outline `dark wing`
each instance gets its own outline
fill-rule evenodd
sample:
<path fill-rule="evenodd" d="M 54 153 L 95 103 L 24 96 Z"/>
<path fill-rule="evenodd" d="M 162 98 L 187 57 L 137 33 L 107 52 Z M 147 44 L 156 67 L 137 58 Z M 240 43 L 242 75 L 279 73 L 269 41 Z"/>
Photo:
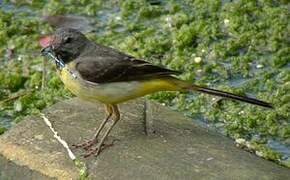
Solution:
<path fill-rule="evenodd" d="M 116 82 L 125 81 L 129 81 L 140 80 L 155 77 L 159 77 L 168 75 L 179 74 L 179 72 L 167 69 L 157 66 L 151 64 L 145 61 L 138 60 L 130 56 L 117 56 L 119 57 L 111 56 L 100 56 L 96 57 L 83 57 L 76 60 L 76 69 L 85 80 L 96 83 Z"/>

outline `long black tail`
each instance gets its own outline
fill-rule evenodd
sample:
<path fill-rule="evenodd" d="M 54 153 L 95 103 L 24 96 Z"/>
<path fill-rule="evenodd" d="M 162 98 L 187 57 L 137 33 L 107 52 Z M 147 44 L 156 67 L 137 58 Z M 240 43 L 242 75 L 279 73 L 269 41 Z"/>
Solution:
<path fill-rule="evenodd" d="M 208 88 L 204 87 L 202 87 L 195 85 L 191 85 L 193 86 L 188 87 L 188 89 L 193 90 L 200 92 L 209 94 L 219 96 L 224 97 L 241 101 L 249 103 L 256 105 L 257 105 L 269 108 L 273 108 L 273 106 L 269 103 L 252 98 L 244 96 L 240 96 L 235 94 L 222 91 Z"/>

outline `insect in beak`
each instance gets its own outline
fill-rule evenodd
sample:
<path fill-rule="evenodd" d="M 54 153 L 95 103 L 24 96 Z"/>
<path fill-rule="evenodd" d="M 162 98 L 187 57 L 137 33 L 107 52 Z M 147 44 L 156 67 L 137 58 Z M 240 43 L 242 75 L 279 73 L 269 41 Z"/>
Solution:
<path fill-rule="evenodd" d="M 65 66 L 64 62 L 58 57 L 57 57 L 53 51 L 53 47 L 51 46 L 52 45 L 48 46 L 44 48 L 41 50 L 41 54 L 44 56 L 48 56 L 54 60 L 56 64 L 56 66 L 60 69 L 64 68 Z"/>

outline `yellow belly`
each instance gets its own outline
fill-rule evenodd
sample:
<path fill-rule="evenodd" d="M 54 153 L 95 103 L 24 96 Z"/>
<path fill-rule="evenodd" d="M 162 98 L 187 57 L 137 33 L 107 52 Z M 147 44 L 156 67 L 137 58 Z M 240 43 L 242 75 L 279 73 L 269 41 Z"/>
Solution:
<path fill-rule="evenodd" d="M 133 99 L 152 93 L 159 91 L 172 91 L 179 90 L 179 88 L 174 82 L 174 78 L 171 77 L 155 79 L 150 79 L 138 81 L 120 82 L 115 82 L 98 84 L 89 82 L 82 79 L 79 75 L 75 78 L 71 75 L 71 73 L 65 68 L 59 72 L 59 74 L 61 79 L 65 85 L 72 93 L 81 98 L 90 101 L 99 101 L 106 104 L 117 104 L 128 100 Z"/>

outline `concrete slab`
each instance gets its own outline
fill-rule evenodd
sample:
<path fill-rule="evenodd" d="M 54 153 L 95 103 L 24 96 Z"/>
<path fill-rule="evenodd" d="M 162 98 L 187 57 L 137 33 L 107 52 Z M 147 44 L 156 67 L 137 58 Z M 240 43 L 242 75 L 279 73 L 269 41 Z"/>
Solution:
<path fill-rule="evenodd" d="M 122 119 L 116 126 L 108 140 L 120 139 L 113 146 L 108 148 L 98 157 L 90 157 L 85 159 L 81 157 L 82 151 L 71 148 L 76 155 L 85 163 L 88 169 L 88 179 L 138 179 L 142 180 L 155 179 L 161 180 L 180 179 L 267 179 L 285 180 L 290 178 L 290 170 L 237 148 L 231 140 L 216 133 L 196 125 L 189 119 L 180 114 L 158 104 L 141 99 L 136 101 L 132 101 L 121 105 Z M 79 179 L 79 170 L 68 156 L 67 152 L 54 137 L 52 133 L 40 117 L 28 117 L 0 137 L 0 179 Z M 91 137 L 103 117 L 103 105 L 84 102 L 75 98 L 70 100 L 58 103 L 47 109 L 44 112 L 60 136 L 70 145 Z"/>

